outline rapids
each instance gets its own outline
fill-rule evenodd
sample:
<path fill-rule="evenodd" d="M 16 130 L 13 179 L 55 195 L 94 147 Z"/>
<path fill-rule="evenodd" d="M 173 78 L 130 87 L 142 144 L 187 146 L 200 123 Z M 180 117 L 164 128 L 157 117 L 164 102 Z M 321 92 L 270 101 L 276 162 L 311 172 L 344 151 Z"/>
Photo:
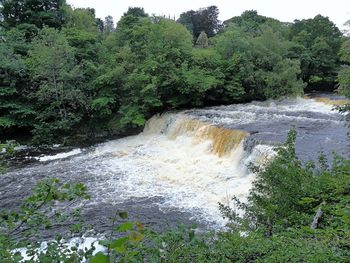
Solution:
<path fill-rule="evenodd" d="M 82 204 L 84 217 L 95 227 L 96 231 L 102 233 L 110 228 L 110 221 L 116 210 L 128 211 L 131 217 L 155 228 L 173 227 L 177 224 L 195 222 L 205 229 L 223 227 L 225 223 L 218 210 L 218 202 L 229 204 L 233 195 L 243 199 L 247 196 L 254 177 L 246 167 L 251 163 L 263 163 L 274 154 L 274 147 L 284 141 L 289 130 L 294 126 L 298 132 L 296 147 L 298 154 L 303 161 L 316 160 L 322 150 L 330 160 L 333 151 L 349 158 L 347 131 L 342 115 L 332 109 L 332 105 L 315 99 L 299 98 L 297 99 L 280 100 L 196 109 L 154 116 L 147 123 L 143 132 L 138 135 L 107 142 L 90 148 L 73 150 L 68 153 L 37 158 L 39 162 L 26 167 L 13 170 L 1 176 L 0 187 L 0 204 L 2 208 L 12 208 L 17 206 L 22 198 L 28 194 L 37 181 L 47 177 L 54 177 L 63 182 L 75 181 L 86 184 L 92 197 L 87 203 Z M 64 225 L 52 231 L 61 231 Z"/>

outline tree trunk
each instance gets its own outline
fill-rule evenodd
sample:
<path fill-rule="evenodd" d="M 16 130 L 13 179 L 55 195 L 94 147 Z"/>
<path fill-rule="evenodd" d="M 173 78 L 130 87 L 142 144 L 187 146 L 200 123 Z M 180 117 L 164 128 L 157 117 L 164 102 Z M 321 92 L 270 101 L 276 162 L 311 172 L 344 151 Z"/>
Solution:
<path fill-rule="evenodd" d="M 316 214 L 313 219 L 313 221 L 310 227 L 314 230 L 317 229 L 319 221 L 321 218 L 323 214 L 323 211 L 321 210 L 321 206 L 320 206 Z"/>

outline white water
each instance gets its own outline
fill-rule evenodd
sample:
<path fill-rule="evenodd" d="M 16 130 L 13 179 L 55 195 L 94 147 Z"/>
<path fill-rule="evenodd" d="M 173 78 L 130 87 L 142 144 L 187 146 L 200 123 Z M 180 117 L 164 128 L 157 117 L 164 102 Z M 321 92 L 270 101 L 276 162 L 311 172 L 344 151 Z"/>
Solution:
<path fill-rule="evenodd" d="M 62 154 L 40 157 L 41 164 L 13 172 L 3 176 L 4 185 L 0 189 L 0 196 L 5 203 L 17 198 L 22 189 L 45 174 L 67 181 L 72 179 L 85 183 L 90 191 L 92 208 L 90 212 L 94 213 L 94 207 L 107 207 L 95 213 L 115 214 L 104 204 L 122 205 L 127 202 L 126 212 L 134 203 L 140 206 L 158 207 L 164 212 L 166 220 L 172 221 L 171 212 L 186 212 L 194 219 L 216 229 L 223 227 L 226 222 L 219 213 L 218 202 L 228 204 L 234 195 L 242 199 L 246 198 L 255 176 L 246 169 L 250 163 L 263 164 L 274 155 L 273 145 L 284 141 L 288 131 L 293 126 L 298 130 L 297 152 L 301 157 L 307 159 L 318 156 L 318 151 L 324 149 L 348 156 L 347 130 L 342 119 L 342 115 L 331 109 L 334 107 L 313 100 L 300 98 L 292 100 L 257 102 L 193 110 L 175 114 L 167 114 L 153 117 L 147 124 L 142 134 L 108 142 L 95 147 L 92 151 L 78 149 Z M 96 239 L 86 238 L 81 240 L 71 240 L 67 246 L 78 243 L 79 248 L 89 247 Z M 140 214 L 146 216 L 146 224 L 155 219 L 151 213 L 157 210 L 147 209 Z M 99 218 L 93 222 L 97 225 L 101 223 L 99 219 L 102 215 L 98 214 Z M 47 248 L 44 241 L 42 251 Z M 148 201 L 138 203 L 139 199 Z M 99 246 L 98 251 L 104 249 Z"/>
<path fill-rule="evenodd" d="M 174 114 L 167 114 L 153 117 L 147 124 L 143 133 L 138 135 L 105 143 L 96 148 L 92 156 L 105 156 L 100 159 L 104 181 L 100 188 L 108 184 L 108 189 L 114 189 L 112 193 L 118 193 L 118 198 L 110 196 L 99 197 L 105 200 L 133 200 L 139 198 L 149 198 L 158 197 L 162 199 L 156 204 L 164 211 L 175 210 L 192 213 L 194 219 L 205 222 L 217 228 L 223 227 L 226 222 L 222 217 L 218 209 L 218 203 L 229 204 L 233 196 L 243 199 L 248 195 L 254 176 L 246 169 L 250 163 L 262 164 L 274 154 L 273 145 L 257 143 L 249 152 L 244 151 L 241 134 L 225 134 L 225 129 L 210 130 L 213 125 L 223 125 L 244 130 L 255 125 L 259 128 L 260 122 L 264 125 L 271 123 L 267 130 L 261 130 L 259 134 L 268 135 L 270 141 L 275 140 L 276 133 L 286 133 L 294 125 L 301 125 L 307 128 L 306 136 L 301 131 L 300 136 L 307 143 L 315 145 L 313 141 L 308 142 L 311 137 L 317 142 L 317 135 L 308 136 L 309 127 L 319 129 L 322 136 L 324 131 L 316 125 L 330 127 L 327 123 L 334 125 L 343 125 L 338 113 L 333 111 L 331 106 L 308 99 L 298 99 L 293 100 L 260 102 L 209 108 Z M 237 136 L 239 143 L 222 156 L 213 152 L 213 148 L 224 145 L 227 141 L 223 139 L 216 144 L 215 139 L 221 136 Z M 307 144 L 305 151 L 317 156 L 316 150 L 309 148 Z M 334 144 L 333 139 L 326 138 L 327 142 Z M 283 121 L 281 128 L 278 121 Z"/>
<path fill-rule="evenodd" d="M 37 157 L 35 157 L 35 159 L 41 162 L 44 162 L 49 161 L 62 159 L 70 157 L 82 153 L 82 150 L 80 149 L 75 149 L 68 152 L 61 153 L 54 155 L 45 155 Z"/>
<path fill-rule="evenodd" d="M 59 244 L 58 242 L 54 240 L 50 241 L 49 242 L 53 242 L 60 245 L 60 247 L 64 250 L 70 250 L 73 248 L 78 250 L 79 251 L 85 251 L 91 249 L 93 245 L 95 248 L 93 252 L 93 255 L 97 254 L 98 252 L 102 252 L 106 253 L 107 249 L 107 248 L 99 244 L 99 239 L 90 237 L 84 237 L 84 236 L 80 238 L 74 238 L 68 241 L 64 240 L 61 240 Z M 14 254 L 20 251 L 22 258 L 21 262 L 24 262 L 32 260 L 38 260 L 38 256 L 42 253 L 47 253 L 48 247 L 48 242 L 46 241 L 45 241 L 41 243 L 40 247 L 36 249 L 34 255 L 28 255 L 28 249 L 26 248 L 22 248 L 16 249 L 11 252 Z M 80 262 L 87 262 L 87 260 L 83 260 Z"/>
<path fill-rule="evenodd" d="M 16 170 L 3 176 L 3 183 L 0 187 L 0 198 L 5 206 L 23 197 L 23 189 L 29 190 L 37 181 L 49 176 L 57 178 L 63 182 L 76 181 L 86 184 L 92 198 L 85 207 L 88 211 L 87 218 L 102 232 L 107 228 L 106 224 L 114 214 L 115 210 L 122 209 L 131 213 L 133 219 L 159 226 L 175 225 L 178 221 L 187 222 L 190 216 L 209 228 L 220 228 L 226 225 L 218 209 L 218 203 L 229 204 L 233 195 L 244 199 L 249 192 L 254 176 L 246 167 L 251 163 L 262 164 L 274 154 L 273 146 L 285 141 L 287 132 L 294 126 L 298 132 L 296 148 L 299 156 L 304 160 L 317 157 L 320 150 L 327 150 L 328 157 L 333 150 L 340 154 L 349 155 L 347 143 L 347 130 L 340 114 L 332 110 L 332 106 L 321 103 L 311 99 L 298 99 L 249 103 L 199 109 L 153 117 L 147 124 L 144 131 L 138 135 L 112 141 L 85 150 L 77 149 L 67 153 L 50 156 L 41 156 L 39 164 Z"/>
<path fill-rule="evenodd" d="M 247 170 L 247 164 L 260 161 L 267 155 L 271 155 L 272 147 L 259 145 L 255 147 L 254 151 L 248 155 L 243 151 L 243 140 L 223 157 L 212 153 L 213 140 L 206 138 L 201 131 L 207 127 L 206 125 L 194 131 L 182 131 L 174 137 L 174 134 L 188 117 L 180 114 L 165 114 L 167 115 L 152 117 L 142 134 L 106 143 L 97 148 L 93 154 L 97 156 L 107 154 L 113 157 L 103 159 L 102 162 L 105 172 L 112 174 L 123 174 L 118 182 L 113 179 L 107 182 L 109 186 L 119 192 L 121 198 L 126 199 L 149 197 L 162 197 L 162 202 L 157 205 L 164 209 L 174 208 L 182 211 L 191 212 L 195 218 L 209 222 L 222 227 L 225 223 L 218 210 L 218 203 L 229 204 L 234 195 L 241 198 L 246 198 L 254 178 Z"/>

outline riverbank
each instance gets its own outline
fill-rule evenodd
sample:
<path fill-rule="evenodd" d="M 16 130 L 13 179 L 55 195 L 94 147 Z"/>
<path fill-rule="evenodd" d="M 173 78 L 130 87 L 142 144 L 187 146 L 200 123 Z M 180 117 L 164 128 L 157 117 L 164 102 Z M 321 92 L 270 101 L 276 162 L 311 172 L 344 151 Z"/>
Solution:
<path fill-rule="evenodd" d="M 44 145 L 34 146 L 23 144 L 16 148 L 16 154 L 7 159 L 8 164 L 10 169 L 18 167 L 24 167 L 25 165 L 29 165 L 41 160 L 42 162 L 46 157 L 55 159 L 57 154 L 57 159 L 64 158 L 66 152 L 70 156 L 70 151 L 81 151 L 81 149 L 88 149 L 96 145 L 110 141 L 119 139 L 130 136 L 134 136 L 142 132 L 144 126 L 135 128 L 119 134 L 109 135 L 102 134 L 88 138 L 82 139 L 84 137 L 80 136 L 80 139 L 72 140 L 67 145 Z M 323 104 L 336 107 L 337 106 L 342 106 L 350 101 L 343 96 L 338 95 L 333 92 L 324 92 L 312 91 L 304 95 L 304 99 L 310 99 Z M 243 104 L 235 104 L 238 105 L 247 105 L 257 103 L 264 104 L 264 102 L 250 102 Z M 192 112 L 188 108 L 181 111 L 174 111 L 174 113 L 179 112 Z M 24 139 L 19 138 L 19 142 L 25 143 L 28 139 Z M 220 107 L 212 104 L 211 108 Z M 12 138 L 3 138 L 3 141 L 5 141 Z M 251 147 L 247 143 L 245 143 L 245 147 Z M 256 133 L 252 129 L 251 133 Z M 281 138 L 279 142 L 284 141 Z M 272 140 L 269 144 L 273 144 Z M 62 157 L 59 155 L 62 154 Z"/>

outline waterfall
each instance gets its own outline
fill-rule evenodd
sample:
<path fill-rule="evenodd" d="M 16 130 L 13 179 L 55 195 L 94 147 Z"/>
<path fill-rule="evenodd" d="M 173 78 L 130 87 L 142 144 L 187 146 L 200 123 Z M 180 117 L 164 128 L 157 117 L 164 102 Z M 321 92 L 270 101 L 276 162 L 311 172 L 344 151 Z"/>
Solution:
<path fill-rule="evenodd" d="M 196 211 L 194 218 L 203 221 L 213 222 L 217 225 L 223 226 L 224 222 L 218 210 L 218 203 L 229 204 L 234 195 L 243 198 L 247 196 L 254 176 L 249 173 L 247 167 L 251 162 L 262 164 L 272 152 L 272 147 L 259 145 L 250 152 L 244 151 L 244 141 L 250 134 L 245 131 L 217 126 L 205 121 L 198 120 L 185 113 L 168 113 L 161 115 L 155 115 L 146 123 L 144 131 L 138 135 L 107 143 L 97 148 L 94 154 L 112 156 L 101 161 L 110 173 L 120 173 L 124 175 L 117 183 L 111 180 L 108 184 L 116 187 L 125 199 L 151 197 L 161 197 L 162 201 L 157 204 L 163 209 L 177 209 L 190 212 Z"/>
<path fill-rule="evenodd" d="M 349 156 L 347 131 L 342 115 L 332 109 L 335 100 L 330 97 L 331 103 L 326 99 L 301 98 L 248 103 L 189 110 L 153 116 L 146 124 L 143 132 L 137 135 L 111 141 L 85 149 L 77 149 L 67 153 L 40 157 L 37 164 L 18 169 L 2 176 L 2 185 L 0 182 L 0 198 L 4 207 L 9 206 L 16 200 L 20 200 L 38 180 L 50 176 L 58 178 L 64 183 L 72 180 L 85 183 L 92 198 L 84 207 L 87 219 L 102 232 L 109 223 L 117 208 L 130 212 L 135 220 L 165 226 L 191 220 L 202 223 L 209 228 L 219 228 L 224 226 L 226 222 L 219 213 L 218 202 L 229 205 L 234 195 L 244 200 L 248 195 L 255 176 L 248 169 L 249 164 L 265 165 L 275 154 L 274 148 L 284 142 L 288 131 L 293 127 L 298 131 L 296 151 L 301 160 L 317 159 L 321 150 L 330 158 L 333 150 L 341 155 Z"/>
<path fill-rule="evenodd" d="M 193 143 L 196 144 L 208 140 L 212 142 L 211 152 L 221 157 L 229 154 L 240 145 L 243 140 L 250 134 L 240 130 L 229 129 L 222 127 L 218 127 L 208 122 L 205 122 L 187 117 L 184 115 L 179 115 L 176 119 L 175 115 L 166 114 L 162 115 L 156 115 L 148 121 L 143 132 L 149 134 L 153 132 L 157 132 L 166 133 L 170 139 L 176 139 L 177 137 L 186 135 L 193 138 Z"/>

